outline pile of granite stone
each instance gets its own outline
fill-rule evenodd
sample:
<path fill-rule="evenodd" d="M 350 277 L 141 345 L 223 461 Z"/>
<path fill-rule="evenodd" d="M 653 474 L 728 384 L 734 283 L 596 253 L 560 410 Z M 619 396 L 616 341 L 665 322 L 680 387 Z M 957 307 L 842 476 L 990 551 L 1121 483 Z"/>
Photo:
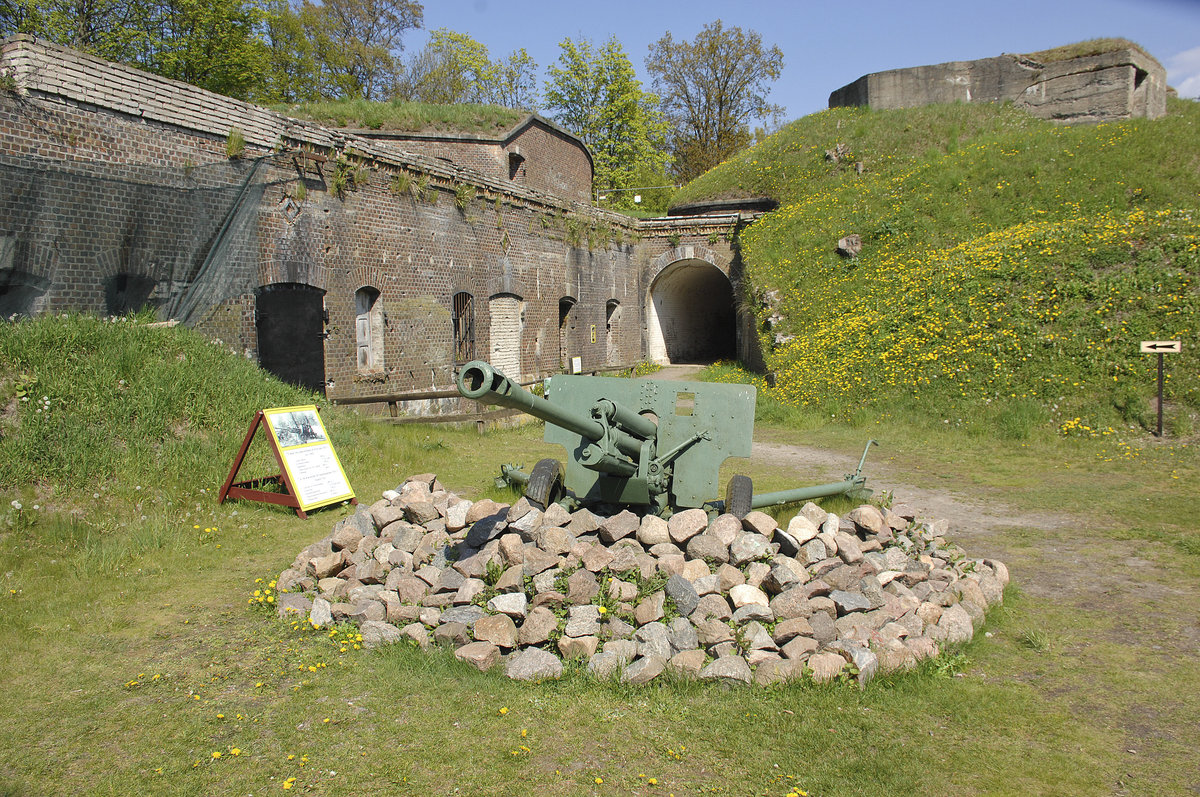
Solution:
<path fill-rule="evenodd" d="M 508 677 L 532 681 L 561 676 L 564 660 L 579 660 L 595 676 L 642 684 L 669 672 L 698 679 L 768 684 L 794 678 L 868 680 L 877 672 L 907 668 L 938 653 L 941 645 L 969 641 L 990 605 L 1000 602 L 1009 574 L 1001 561 L 970 559 L 942 537 L 945 522 L 923 523 L 907 507 L 860 506 L 841 518 L 809 502 L 782 530 L 765 512 L 709 517 L 699 508 L 678 512 L 668 520 L 616 510 L 609 516 L 552 505 L 543 513 L 522 498 L 510 506 L 487 500 L 471 502 L 445 490 L 432 473 L 411 477 L 376 503 L 336 523 L 330 535 L 304 549 L 278 579 L 280 613 L 301 613 L 316 627 L 346 621 L 359 624 L 366 647 L 407 640 L 423 648 L 442 645 L 482 671 L 502 663 Z"/>

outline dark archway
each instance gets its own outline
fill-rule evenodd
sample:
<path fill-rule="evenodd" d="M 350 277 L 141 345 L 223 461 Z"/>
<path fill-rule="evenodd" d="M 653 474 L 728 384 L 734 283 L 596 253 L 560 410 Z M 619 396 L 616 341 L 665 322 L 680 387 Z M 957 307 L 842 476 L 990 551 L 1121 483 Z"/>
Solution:
<path fill-rule="evenodd" d="M 140 311 L 151 304 L 151 295 L 157 283 L 153 278 L 144 275 L 124 273 L 111 276 L 105 283 L 106 310 L 110 315 L 119 316 Z"/>
<path fill-rule="evenodd" d="M 726 275 L 713 264 L 701 260 L 692 259 L 675 262 L 663 269 L 651 285 L 648 306 L 648 354 L 651 360 L 664 363 L 709 362 L 720 359 L 733 359 L 736 355 L 736 318 L 732 285 Z"/>
<path fill-rule="evenodd" d="M 262 367 L 284 381 L 321 393 L 325 391 L 324 312 L 324 290 L 300 283 L 279 283 L 262 287 L 256 293 L 256 323 L 258 335 L 259 362 Z"/>
<path fill-rule="evenodd" d="M 49 279 L 18 269 L 0 269 L 0 319 L 6 319 L 13 316 L 33 316 L 37 310 L 36 301 L 46 293 L 50 286 Z"/>

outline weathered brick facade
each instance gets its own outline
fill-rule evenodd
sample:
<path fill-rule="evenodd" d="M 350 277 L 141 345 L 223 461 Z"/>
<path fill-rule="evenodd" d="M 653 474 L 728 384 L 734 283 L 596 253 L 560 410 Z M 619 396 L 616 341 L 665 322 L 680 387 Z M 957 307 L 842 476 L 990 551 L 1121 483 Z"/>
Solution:
<path fill-rule="evenodd" d="M 578 202 L 590 202 L 593 165 L 590 155 L 577 138 L 540 116 L 533 114 L 499 137 L 468 134 L 426 133 L 362 130 L 353 134 L 405 151 L 417 152 L 443 159 L 492 178 Z"/>
<path fill-rule="evenodd" d="M 660 360 L 670 356 L 672 341 L 647 344 L 655 279 L 686 264 L 726 285 L 739 279 L 728 241 L 738 216 L 644 223 L 590 207 L 591 161 L 583 145 L 541 118 L 532 116 L 499 142 L 439 141 L 416 153 L 414 141 L 389 142 L 325 128 L 24 37 L 3 42 L 0 65 L 16 76 L 21 93 L 0 93 L 0 309 L 29 313 L 69 308 L 112 314 L 150 304 L 269 366 L 278 373 L 292 366 L 277 358 L 297 357 L 316 367 L 295 378 L 338 397 L 374 396 L 451 387 L 455 363 L 469 357 L 491 358 L 522 379 L 555 373 L 577 356 L 584 370 L 635 363 L 651 349 Z M 231 129 L 245 135 L 245 153 L 231 160 L 225 152 Z M 687 290 L 657 303 L 673 314 L 696 309 L 677 306 Z"/>

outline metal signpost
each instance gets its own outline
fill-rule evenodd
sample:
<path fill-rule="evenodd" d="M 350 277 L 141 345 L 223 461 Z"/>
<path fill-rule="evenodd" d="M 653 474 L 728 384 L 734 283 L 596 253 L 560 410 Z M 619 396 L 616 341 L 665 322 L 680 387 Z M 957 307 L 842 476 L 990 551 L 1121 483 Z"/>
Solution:
<path fill-rule="evenodd" d="M 1141 341 L 1139 352 L 1157 354 L 1157 377 L 1158 399 L 1157 426 L 1157 435 L 1160 439 L 1163 435 L 1163 404 L 1164 382 L 1164 353 L 1181 353 L 1181 341 Z"/>

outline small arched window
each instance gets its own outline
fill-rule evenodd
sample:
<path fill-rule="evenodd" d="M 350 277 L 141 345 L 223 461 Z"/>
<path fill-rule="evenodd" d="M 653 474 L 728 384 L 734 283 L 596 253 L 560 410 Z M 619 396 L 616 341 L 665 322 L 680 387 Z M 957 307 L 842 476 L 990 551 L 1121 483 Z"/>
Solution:
<path fill-rule="evenodd" d="M 474 306 L 472 294 L 465 292 L 458 292 L 453 295 L 453 312 L 452 316 L 453 330 L 454 357 L 456 364 L 463 364 L 475 358 L 475 339 Z"/>
<path fill-rule="evenodd" d="M 355 294 L 357 366 L 360 372 L 373 372 L 383 370 L 383 316 L 379 290 L 368 286 L 358 289 Z"/>

